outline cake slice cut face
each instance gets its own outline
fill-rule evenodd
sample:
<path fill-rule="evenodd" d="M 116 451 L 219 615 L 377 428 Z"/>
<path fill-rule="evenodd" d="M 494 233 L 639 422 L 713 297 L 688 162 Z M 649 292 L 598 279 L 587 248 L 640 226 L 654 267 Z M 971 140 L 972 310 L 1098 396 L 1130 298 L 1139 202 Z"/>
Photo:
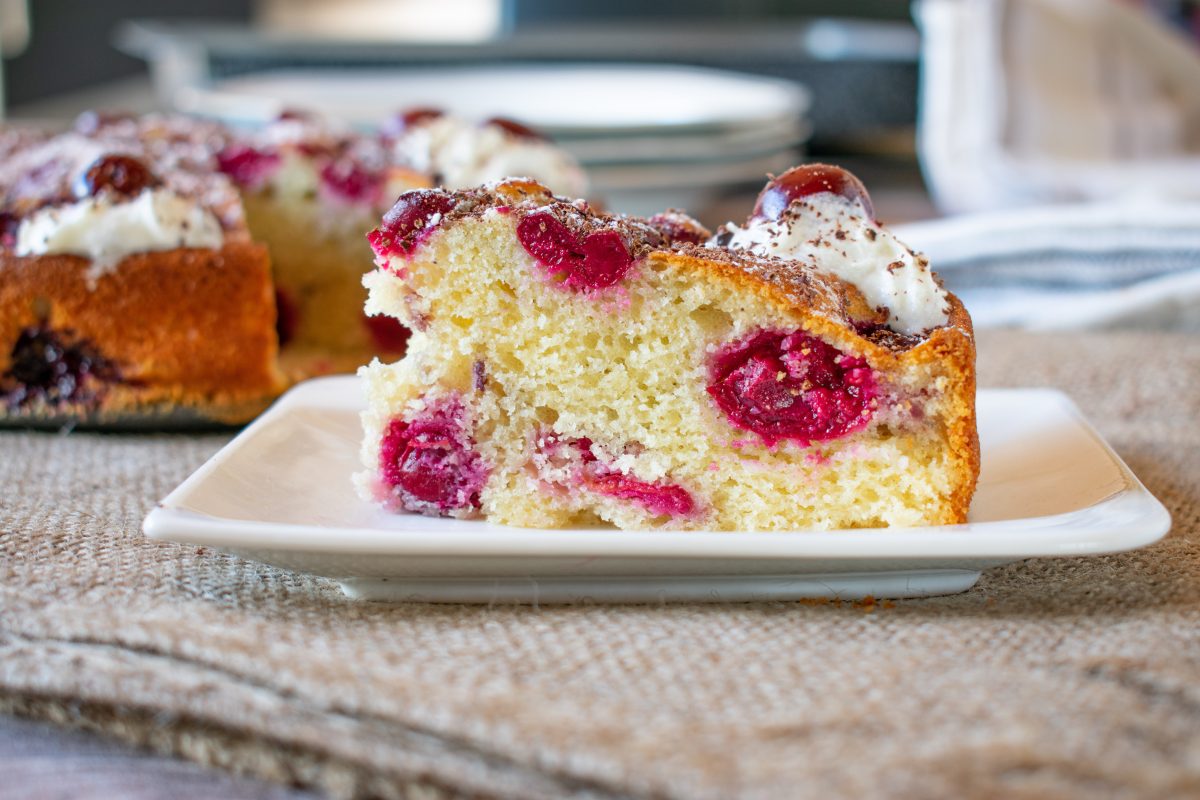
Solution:
<path fill-rule="evenodd" d="M 834 167 L 809 164 L 771 181 L 745 226 L 726 225 L 714 236 L 679 211 L 644 219 L 599 214 L 582 201 L 558 199 L 537 183 L 513 179 L 467 191 L 420 190 L 404 194 L 370 237 L 379 267 L 367 276 L 368 312 L 391 315 L 414 331 L 406 358 L 390 365 L 375 361 L 362 370 L 368 393 L 360 490 L 389 509 L 534 527 L 610 524 L 626 529 L 789 530 L 921 525 L 964 522 L 979 470 L 974 405 L 974 350 L 969 318 L 957 299 L 940 288 L 925 262 L 875 222 L 867 194 L 855 178 Z"/>

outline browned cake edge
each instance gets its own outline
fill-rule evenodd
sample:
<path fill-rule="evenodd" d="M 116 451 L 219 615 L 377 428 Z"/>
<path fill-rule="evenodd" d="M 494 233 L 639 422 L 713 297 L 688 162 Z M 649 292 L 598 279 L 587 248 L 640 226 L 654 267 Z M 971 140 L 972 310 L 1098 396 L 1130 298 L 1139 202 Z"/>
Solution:
<path fill-rule="evenodd" d="M 259 244 L 232 241 L 219 250 L 183 249 L 135 254 L 125 258 L 113 269 L 89 279 L 90 260 L 70 255 L 19 257 L 0 251 L 0 375 L 10 370 L 13 346 L 23 330 L 39 326 L 84 342 L 117 367 L 120 379 L 104 385 L 89 407 L 49 407 L 35 402 L 22 407 L 0 406 L 0 418 L 33 419 L 63 414 L 101 420 L 133 411 L 145 414 L 166 414 L 177 408 L 189 409 L 211 420 L 234 423 L 253 418 L 285 385 L 278 368 L 273 287 L 267 250 Z"/>

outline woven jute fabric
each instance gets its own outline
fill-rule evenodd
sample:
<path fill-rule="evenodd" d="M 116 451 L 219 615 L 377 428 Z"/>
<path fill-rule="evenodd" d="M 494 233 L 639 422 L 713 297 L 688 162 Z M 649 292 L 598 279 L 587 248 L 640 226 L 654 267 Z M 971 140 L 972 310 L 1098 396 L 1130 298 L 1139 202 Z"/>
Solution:
<path fill-rule="evenodd" d="M 348 796 L 777 798 L 880 797 L 1200 797 L 1200 338 L 1154 333 L 1033 334 L 995 333 L 980 337 L 981 385 L 1055 386 L 1068 392 L 1174 517 L 1173 531 L 1145 551 L 1086 559 L 1034 560 L 988 571 L 973 590 L 956 596 L 873 604 L 793 602 L 716 605 L 476 606 L 362 603 L 344 599 L 335 584 L 201 549 L 146 541 L 139 528 L 148 509 L 228 440 L 226 436 L 0 433 L 0 707 L 98 729 L 198 760 Z"/>

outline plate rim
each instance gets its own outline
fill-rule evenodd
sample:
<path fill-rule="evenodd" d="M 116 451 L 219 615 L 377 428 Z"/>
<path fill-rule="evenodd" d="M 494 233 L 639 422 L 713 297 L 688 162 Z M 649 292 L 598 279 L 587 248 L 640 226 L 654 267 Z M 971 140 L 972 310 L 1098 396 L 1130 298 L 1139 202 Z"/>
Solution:
<path fill-rule="evenodd" d="M 431 75 L 461 79 L 484 73 L 494 77 L 498 70 L 509 76 L 523 77 L 531 74 L 581 72 L 636 74 L 653 74 L 655 78 L 687 75 L 714 80 L 740 81 L 745 85 L 755 84 L 787 100 L 747 116 L 715 115 L 703 120 L 679 118 L 633 124 L 604 125 L 526 120 L 554 137 L 619 132 L 663 135 L 687 131 L 721 131 L 746 128 L 772 121 L 806 117 L 813 105 L 812 91 L 805 85 L 778 77 L 705 66 L 634 61 L 624 61 L 600 64 L 583 61 L 566 61 L 548 68 L 544 65 L 521 63 L 498 67 L 472 64 L 360 70 L 343 68 L 322 70 L 317 80 L 329 83 L 349 77 L 357 81 L 401 78 L 418 86 Z M 240 92 L 237 87 L 264 81 L 313 80 L 312 72 L 294 68 L 279 68 L 247 75 L 233 76 L 212 86 L 184 87 L 175 100 L 183 110 L 202 115 L 253 124 L 269 120 L 282 101 L 257 93 Z M 264 103 L 272 109 L 269 113 L 263 110 Z"/>
<path fill-rule="evenodd" d="M 1018 559 L 1036 557 L 1097 555 L 1137 549 L 1159 541 L 1171 528 L 1171 517 L 1164 505 L 1152 495 L 1064 392 L 1042 387 L 981 389 L 980 394 L 1036 395 L 1059 405 L 1103 450 L 1118 467 L 1125 486 L 1091 506 L 1055 515 L 943 526 L 822 531 L 736 532 L 626 531 L 606 529 L 540 529 L 499 526 L 481 520 L 479 531 L 398 531 L 394 529 L 308 525 L 217 517 L 180 507 L 180 501 L 266 426 L 298 407 L 332 407 L 350 410 L 360 407 L 361 394 L 348 388 L 360 380 L 354 375 L 323 377 L 298 384 L 192 473 L 149 512 L 141 530 L 149 539 L 240 550 L 417 557 L 528 558 L 663 558 L 696 560 L 773 558 L 788 562 L 842 560 Z"/>

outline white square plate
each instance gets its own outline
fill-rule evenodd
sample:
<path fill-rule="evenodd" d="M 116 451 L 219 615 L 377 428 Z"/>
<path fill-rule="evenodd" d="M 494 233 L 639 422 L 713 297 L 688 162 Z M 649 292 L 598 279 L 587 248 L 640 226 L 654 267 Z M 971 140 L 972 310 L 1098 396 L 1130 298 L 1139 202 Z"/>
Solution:
<path fill-rule="evenodd" d="M 176 489 L 145 520 L 144 531 L 150 538 L 214 547 L 265 563 L 337 579 L 348 596 L 374 599 L 480 602 L 652 601 L 681 600 L 736 601 L 814 597 L 911 597 L 964 591 L 974 584 L 982 569 L 1034 556 L 1081 556 L 1129 550 L 1158 541 L 1170 528 L 1170 516 L 1083 418 L 1065 394 L 1043 389 L 982 390 L 977 398 L 983 468 L 968 523 L 956 526 L 815 532 L 631 532 L 606 529 L 538 530 L 386 512 L 358 498 L 350 479 L 359 466 L 361 390 L 356 377 L 318 379 L 295 387 Z"/>

